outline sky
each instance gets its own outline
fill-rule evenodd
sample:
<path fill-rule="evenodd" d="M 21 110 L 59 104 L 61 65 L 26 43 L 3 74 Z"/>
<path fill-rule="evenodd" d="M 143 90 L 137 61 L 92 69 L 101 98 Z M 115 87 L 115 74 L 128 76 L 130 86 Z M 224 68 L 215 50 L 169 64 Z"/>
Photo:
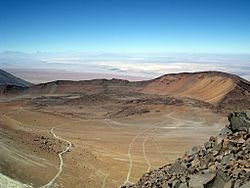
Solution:
<path fill-rule="evenodd" d="M 47 52 L 56 51 L 125 52 L 173 52 L 196 53 L 250 53 L 250 0 L 171 0 L 60 0 L 0 0 L 0 38 L 1 42 L 0 51 L 10 50 L 15 51 L 30 52 L 43 51 Z"/>
<path fill-rule="evenodd" d="M 7 69 L 37 69 L 92 73 L 97 73 L 117 75 L 125 75 L 137 77 L 154 77 L 173 72 L 188 72 L 212 70 L 230 72 L 250 80 L 250 0 L 245 0 L 0 0 L 0 68 Z"/>

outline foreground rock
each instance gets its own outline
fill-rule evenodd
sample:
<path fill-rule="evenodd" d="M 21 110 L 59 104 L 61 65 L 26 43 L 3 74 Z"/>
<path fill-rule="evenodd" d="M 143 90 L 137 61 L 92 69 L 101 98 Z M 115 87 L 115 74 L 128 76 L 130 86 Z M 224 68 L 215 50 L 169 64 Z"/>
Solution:
<path fill-rule="evenodd" d="M 236 112 L 229 115 L 230 124 L 223 128 L 217 137 L 210 137 L 209 141 L 208 141 L 201 146 L 195 146 L 182 157 L 176 160 L 173 164 L 169 164 L 158 169 L 147 173 L 140 179 L 138 183 L 128 186 L 123 187 L 138 188 L 150 187 L 155 188 L 186 188 L 190 187 L 195 188 L 250 188 L 250 109 L 242 112 Z"/>

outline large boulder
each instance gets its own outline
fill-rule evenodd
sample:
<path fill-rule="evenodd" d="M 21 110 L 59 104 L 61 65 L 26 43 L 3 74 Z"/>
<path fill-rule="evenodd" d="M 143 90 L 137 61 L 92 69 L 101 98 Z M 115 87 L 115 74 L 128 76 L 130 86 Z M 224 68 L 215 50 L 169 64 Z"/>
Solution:
<path fill-rule="evenodd" d="M 250 130 L 250 110 L 244 110 L 246 111 L 239 112 L 235 112 L 230 114 L 228 118 L 228 119 L 230 122 L 229 128 L 234 132 L 239 131 L 247 131 L 249 134 Z"/>

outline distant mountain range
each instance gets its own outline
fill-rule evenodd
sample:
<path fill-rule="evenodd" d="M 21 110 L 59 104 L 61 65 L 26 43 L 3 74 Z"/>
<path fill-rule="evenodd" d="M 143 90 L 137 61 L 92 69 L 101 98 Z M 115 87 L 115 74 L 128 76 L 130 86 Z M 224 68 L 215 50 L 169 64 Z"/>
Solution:
<path fill-rule="evenodd" d="M 142 94 L 146 96 L 157 96 L 161 98 L 165 96 L 185 100 L 191 99 L 203 104 L 219 111 L 224 111 L 225 109 L 229 111 L 248 108 L 250 105 L 250 82 L 238 76 L 222 72 L 213 71 L 189 73 L 167 74 L 151 80 L 132 82 L 120 79 L 99 79 L 78 81 L 64 80 L 60 80 L 34 85 L 26 81 L 16 77 L 0 69 L 0 83 L 2 90 L 0 93 L 5 94 L 17 94 L 42 95 L 59 94 L 57 95 L 66 94 L 86 94 L 90 95 L 95 94 L 113 96 L 113 95 L 120 96 L 130 93 L 129 95 L 134 95 Z"/>

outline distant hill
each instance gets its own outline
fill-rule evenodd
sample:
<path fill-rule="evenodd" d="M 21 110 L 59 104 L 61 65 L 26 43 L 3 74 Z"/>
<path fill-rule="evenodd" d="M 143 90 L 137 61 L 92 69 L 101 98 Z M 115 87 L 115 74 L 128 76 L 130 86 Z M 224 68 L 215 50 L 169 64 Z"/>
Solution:
<path fill-rule="evenodd" d="M 250 104 L 250 82 L 238 76 L 231 74 L 222 72 L 210 71 L 205 72 L 186 73 L 172 74 L 167 74 L 157 78 L 149 81 L 149 82 L 140 92 L 147 94 L 151 94 L 164 95 L 176 97 L 181 98 L 190 98 L 194 99 L 211 104 L 218 109 L 228 109 L 232 110 L 249 108 Z"/>
<path fill-rule="evenodd" d="M 0 70 L 0 86 L 6 86 L 8 85 L 20 87 L 29 87 L 33 85 L 33 84 L 26 81 L 11 74 L 1 69 Z"/>

